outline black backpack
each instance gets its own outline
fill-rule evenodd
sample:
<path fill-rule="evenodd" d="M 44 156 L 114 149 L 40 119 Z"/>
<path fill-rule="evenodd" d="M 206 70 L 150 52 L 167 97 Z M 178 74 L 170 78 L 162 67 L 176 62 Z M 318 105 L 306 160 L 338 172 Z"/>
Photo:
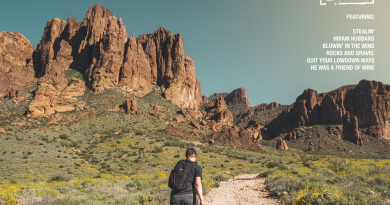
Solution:
<path fill-rule="evenodd" d="M 188 178 L 190 174 L 190 171 L 192 166 L 192 162 L 189 160 L 181 160 L 179 161 L 178 161 L 175 167 L 171 172 L 168 183 L 168 186 L 172 189 L 176 191 L 179 191 L 185 189 L 188 184 Z"/>

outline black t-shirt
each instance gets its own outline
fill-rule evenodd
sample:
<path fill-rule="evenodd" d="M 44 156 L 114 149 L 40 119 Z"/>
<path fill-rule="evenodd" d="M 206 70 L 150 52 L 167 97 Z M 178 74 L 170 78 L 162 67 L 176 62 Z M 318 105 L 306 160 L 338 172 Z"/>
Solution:
<path fill-rule="evenodd" d="M 192 168 L 191 168 L 188 179 L 188 183 L 187 187 L 182 190 L 178 192 L 176 192 L 172 190 L 171 194 L 173 195 L 178 194 L 188 194 L 195 193 L 196 195 L 195 184 L 195 177 L 201 177 L 202 179 L 202 169 L 197 163 L 190 161 L 192 160 L 187 159 L 185 160 L 189 160 L 191 163 Z"/>

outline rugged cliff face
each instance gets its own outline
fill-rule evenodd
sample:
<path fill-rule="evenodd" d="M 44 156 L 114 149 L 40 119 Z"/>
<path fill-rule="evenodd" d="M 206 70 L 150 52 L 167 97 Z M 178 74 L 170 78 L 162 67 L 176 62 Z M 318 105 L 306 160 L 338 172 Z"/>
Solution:
<path fill-rule="evenodd" d="M 152 82 L 162 87 L 164 97 L 181 108 L 198 109 L 202 101 L 200 84 L 195 75 L 195 63 L 184 53 L 183 44 L 183 37 L 179 34 L 175 35 L 164 28 L 160 28 L 154 33 L 127 38 L 127 31 L 122 19 L 118 19 L 107 9 L 99 4 L 89 8 L 85 19 L 81 22 L 70 16 L 66 22 L 57 18 L 48 21 L 43 35 L 33 56 L 37 75 L 39 77 L 37 94 L 28 112 L 34 117 L 51 115 L 53 111 L 46 112 L 45 110 L 53 110 L 53 99 L 60 96 L 62 91 L 69 85 L 69 81 L 66 77 L 65 70 L 74 69 L 83 73 L 85 82 L 93 92 L 98 93 L 108 88 L 119 87 L 136 96 L 141 97 L 152 91 Z M 0 74 L 1 78 L 8 82 L 8 79 Z M 40 112 L 35 112 L 37 104 Z M 41 102 L 44 97 L 46 103 Z"/>
<path fill-rule="evenodd" d="M 5 97 L 16 98 L 14 97 L 20 98 L 24 97 L 23 89 L 27 83 L 33 81 L 35 74 L 32 59 L 32 55 L 35 50 L 31 43 L 22 35 L 18 33 L 12 32 L 0 32 L 0 80 L 1 84 L 0 89 L 0 99 L 3 99 Z"/>
<path fill-rule="evenodd" d="M 389 126 L 388 122 L 390 117 L 389 113 L 390 109 L 390 86 L 376 81 L 361 80 L 357 86 L 345 86 L 327 93 L 323 93 L 319 94 L 315 91 L 310 89 L 304 91 L 297 99 L 292 109 L 284 112 L 275 120 L 268 125 L 268 134 L 274 136 L 283 132 L 288 132 L 296 127 L 313 125 L 320 122 L 324 122 L 334 124 L 342 124 L 342 134 L 341 138 L 348 140 L 360 145 L 363 143 L 360 133 L 361 132 L 380 139 L 390 139 Z"/>
<path fill-rule="evenodd" d="M 201 103 L 201 99 L 200 86 L 198 81 L 195 77 L 195 65 L 193 60 L 189 56 L 184 53 L 182 36 L 179 34 L 174 35 L 172 32 L 168 31 L 164 28 L 160 28 L 152 34 L 141 35 L 136 39 L 143 47 L 151 68 L 151 80 L 161 86 L 164 93 L 165 98 L 172 101 L 173 103 L 182 107 L 195 108 L 197 109 Z"/>

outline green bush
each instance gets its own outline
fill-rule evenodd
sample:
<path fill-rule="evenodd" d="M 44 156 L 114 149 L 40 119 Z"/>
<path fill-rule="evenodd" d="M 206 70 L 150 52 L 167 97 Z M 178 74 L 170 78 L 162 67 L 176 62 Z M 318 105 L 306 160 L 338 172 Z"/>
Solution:
<path fill-rule="evenodd" d="M 61 139 L 68 140 L 69 138 L 69 136 L 65 134 L 60 134 L 59 137 Z"/>
<path fill-rule="evenodd" d="M 153 152 L 155 153 L 159 153 L 163 152 L 163 148 L 159 146 L 155 146 Z"/>
<path fill-rule="evenodd" d="M 63 181 L 67 181 L 68 179 L 61 175 L 54 175 L 56 176 L 52 176 L 48 181 L 48 182 L 52 182 L 56 181 L 60 182 Z"/>

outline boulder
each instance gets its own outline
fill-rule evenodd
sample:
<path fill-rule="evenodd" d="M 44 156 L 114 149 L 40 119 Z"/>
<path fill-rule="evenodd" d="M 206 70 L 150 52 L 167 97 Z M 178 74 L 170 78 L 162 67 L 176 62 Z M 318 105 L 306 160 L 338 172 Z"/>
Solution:
<path fill-rule="evenodd" d="M 161 120 L 164 119 L 166 119 L 166 115 L 162 113 L 156 112 L 152 113 L 150 113 L 150 115 L 155 117 Z"/>
<path fill-rule="evenodd" d="M 286 142 L 284 141 L 286 140 L 280 139 L 277 140 L 276 149 L 281 150 L 287 150 L 289 149 Z"/>
<path fill-rule="evenodd" d="M 199 123 L 195 122 L 196 121 L 191 121 L 190 124 L 191 126 L 197 129 L 200 129 L 200 127 Z"/>
<path fill-rule="evenodd" d="M 135 99 L 129 97 L 125 98 L 122 106 L 123 110 L 128 114 L 133 115 L 138 115 L 137 104 L 137 102 L 135 98 L 133 98 Z"/>
<path fill-rule="evenodd" d="M 174 115 L 174 120 L 179 123 L 184 122 L 185 121 L 182 115 L 176 115 L 175 117 Z"/>

